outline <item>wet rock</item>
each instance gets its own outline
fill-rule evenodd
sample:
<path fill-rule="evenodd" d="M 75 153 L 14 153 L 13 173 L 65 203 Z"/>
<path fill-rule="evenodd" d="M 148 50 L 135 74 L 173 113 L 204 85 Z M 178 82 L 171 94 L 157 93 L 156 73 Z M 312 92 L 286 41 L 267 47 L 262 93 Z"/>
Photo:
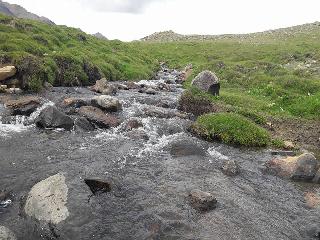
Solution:
<path fill-rule="evenodd" d="M 211 193 L 200 191 L 202 190 L 192 190 L 189 195 L 190 203 L 193 208 L 200 211 L 208 211 L 216 208 L 217 206 L 217 200 Z"/>
<path fill-rule="evenodd" d="M 311 181 L 315 178 L 318 170 L 319 170 L 320 164 L 316 159 L 312 153 L 306 153 L 299 156 L 293 157 L 289 157 L 282 159 L 273 159 L 267 162 L 266 165 L 268 171 L 279 176 L 289 178 L 294 180 Z"/>
<path fill-rule="evenodd" d="M 67 98 L 63 100 L 62 106 L 64 107 L 81 108 L 79 107 L 91 105 L 91 99 L 79 98 Z"/>
<path fill-rule="evenodd" d="M 219 94 L 220 88 L 219 78 L 216 75 L 216 74 L 210 71 L 203 71 L 193 80 L 191 84 L 201 90 L 212 94 L 216 96 L 220 95 Z"/>
<path fill-rule="evenodd" d="M 95 127 L 84 117 L 78 117 L 74 122 L 74 127 L 75 131 L 82 132 L 80 131 L 89 132 L 95 130 Z"/>
<path fill-rule="evenodd" d="M 105 110 L 109 112 L 116 112 L 121 110 L 122 108 L 122 106 L 120 102 L 117 98 L 105 95 L 100 95 L 102 96 L 97 96 L 92 99 L 92 105 L 95 107 L 97 107 L 103 110 Z"/>
<path fill-rule="evenodd" d="M 2 82 L 9 87 L 15 88 L 16 87 L 20 87 L 21 83 L 18 79 L 14 78 L 9 79 L 5 80 Z"/>
<path fill-rule="evenodd" d="M 7 85 L 0 85 L 0 93 L 6 93 L 7 87 Z"/>
<path fill-rule="evenodd" d="M 22 92 L 23 91 L 19 88 L 8 88 L 7 90 L 6 88 L 6 93 L 11 94 L 21 94 Z"/>
<path fill-rule="evenodd" d="M 126 85 L 128 88 L 129 89 L 135 89 L 139 88 L 139 84 L 138 86 L 135 82 L 127 82 Z"/>
<path fill-rule="evenodd" d="M 17 71 L 15 67 L 16 66 L 8 66 L 0 68 L 0 81 L 6 80 L 7 79 L 15 75 Z"/>
<path fill-rule="evenodd" d="M 228 160 L 224 161 L 224 162 L 221 168 L 221 169 L 224 174 L 228 176 L 235 176 L 239 174 L 240 170 L 239 166 L 236 161 L 232 160 Z"/>
<path fill-rule="evenodd" d="M 67 201 L 68 197 L 68 188 L 65 182 L 65 177 L 63 174 L 59 173 L 44 180 L 36 184 L 31 190 L 28 195 L 25 206 L 25 212 L 28 216 L 33 217 L 40 221 L 44 221 L 52 223 L 57 224 L 65 220 L 69 216 L 69 212 L 66 206 Z"/>
<path fill-rule="evenodd" d="M 120 120 L 116 117 L 110 114 L 106 114 L 100 109 L 95 107 L 89 106 L 85 106 L 80 108 L 78 113 L 82 116 L 84 117 L 91 122 L 95 124 L 99 127 L 104 128 L 116 127 L 120 125 Z"/>
<path fill-rule="evenodd" d="M 91 86 L 91 90 L 96 92 L 99 93 L 106 95 L 113 95 L 117 93 L 117 88 L 114 86 L 108 83 L 107 79 L 103 78 L 101 80 L 97 80 L 95 85 L 92 88 Z"/>
<path fill-rule="evenodd" d="M 136 129 L 142 127 L 143 127 L 143 126 L 142 122 L 136 119 L 131 119 L 126 123 L 125 127 L 125 131 L 130 131 L 134 129 Z"/>
<path fill-rule="evenodd" d="M 10 100 L 5 103 L 6 107 L 12 110 L 13 115 L 23 115 L 28 116 L 34 112 L 40 105 L 41 103 L 41 99 L 38 97 L 30 96 L 28 97 L 22 97 L 16 100 Z"/>
<path fill-rule="evenodd" d="M 320 208 L 320 193 L 318 192 L 306 192 L 304 196 L 306 203 L 307 207 L 312 208 Z"/>
<path fill-rule="evenodd" d="M 12 199 L 13 195 L 10 192 L 6 191 L 0 191 L 0 208 L 5 208 L 12 204 Z"/>
<path fill-rule="evenodd" d="M 135 140 L 143 140 L 148 141 L 149 139 L 148 133 L 145 131 L 141 129 L 134 129 L 131 131 L 127 132 L 125 136 Z"/>
<path fill-rule="evenodd" d="M 148 108 L 144 109 L 145 114 L 150 117 L 165 118 L 171 118 L 175 117 L 175 113 L 173 111 L 169 111 L 164 109 L 157 109 L 155 108 L 151 109 Z"/>
<path fill-rule="evenodd" d="M 35 122 L 38 127 L 43 128 L 63 128 L 67 130 L 71 130 L 73 127 L 74 123 L 73 119 L 60 111 L 55 107 L 54 106 L 50 106 L 46 108 L 45 108 L 36 119 Z"/>
<path fill-rule="evenodd" d="M 152 95 L 156 95 L 157 93 L 157 91 L 152 88 L 147 88 L 145 91 L 146 94 Z"/>
<path fill-rule="evenodd" d="M 111 184 L 108 182 L 102 180 L 92 179 L 84 179 L 85 182 L 89 187 L 91 191 L 94 195 L 101 193 L 111 192 Z"/>
<path fill-rule="evenodd" d="M 9 229 L 3 226 L 0 226 L 0 240 L 16 240 L 16 238 L 13 232 Z"/>

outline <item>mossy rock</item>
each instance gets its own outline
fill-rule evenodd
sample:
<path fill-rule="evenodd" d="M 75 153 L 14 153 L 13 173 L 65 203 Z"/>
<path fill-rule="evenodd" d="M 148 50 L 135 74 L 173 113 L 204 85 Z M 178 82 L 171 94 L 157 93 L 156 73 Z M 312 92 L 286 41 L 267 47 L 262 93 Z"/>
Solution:
<path fill-rule="evenodd" d="M 194 133 L 208 140 L 218 140 L 224 143 L 233 145 L 251 147 L 262 147 L 266 146 L 271 142 L 271 138 L 268 131 L 257 125 L 253 122 L 244 117 L 237 114 L 231 113 L 218 113 L 216 114 L 207 114 L 200 116 L 192 126 L 191 129 Z"/>

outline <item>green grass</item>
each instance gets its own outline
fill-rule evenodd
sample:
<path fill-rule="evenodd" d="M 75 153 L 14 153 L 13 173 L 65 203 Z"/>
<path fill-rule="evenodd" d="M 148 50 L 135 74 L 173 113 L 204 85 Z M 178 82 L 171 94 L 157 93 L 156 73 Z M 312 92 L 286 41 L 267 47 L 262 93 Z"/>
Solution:
<path fill-rule="evenodd" d="M 80 30 L 63 26 L 54 26 L 30 20 L 17 19 L 0 15 L 0 64 L 6 64 L 10 63 L 16 65 L 18 69 L 18 77 L 22 80 L 24 89 L 37 90 L 41 89 L 43 83 L 46 81 L 58 86 L 91 85 L 98 79 L 105 77 L 109 80 L 128 80 L 149 79 L 153 76 L 158 64 L 155 59 L 142 49 L 138 49 L 130 44 L 115 40 L 111 41 L 101 40 L 85 33 Z"/>
<path fill-rule="evenodd" d="M 227 144 L 237 145 L 249 147 L 260 147 L 267 146 L 270 142 L 271 138 L 268 132 L 251 121 L 240 115 L 232 113 L 220 113 L 216 114 L 207 114 L 200 116 L 194 124 L 192 128 L 194 132 L 203 137 L 209 140 L 219 140 Z"/>

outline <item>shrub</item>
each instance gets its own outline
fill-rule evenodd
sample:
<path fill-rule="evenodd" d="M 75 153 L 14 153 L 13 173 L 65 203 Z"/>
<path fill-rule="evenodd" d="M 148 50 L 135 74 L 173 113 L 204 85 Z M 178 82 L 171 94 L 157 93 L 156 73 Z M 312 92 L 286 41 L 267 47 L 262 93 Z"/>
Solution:
<path fill-rule="evenodd" d="M 254 123 L 244 117 L 237 114 L 231 113 L 220 113 L 216 114 L 208 114 L 198 117 L 197 121 L 193 124 L 192 129 L 195 133 L 209 140 L 218 140 L 224 143 L 228 144 L 245 146 L 250 147 L 258 147 L 267 146 L 270 141 L 270 136 L 268 132 L 264 129 L 258 126 Z"/>

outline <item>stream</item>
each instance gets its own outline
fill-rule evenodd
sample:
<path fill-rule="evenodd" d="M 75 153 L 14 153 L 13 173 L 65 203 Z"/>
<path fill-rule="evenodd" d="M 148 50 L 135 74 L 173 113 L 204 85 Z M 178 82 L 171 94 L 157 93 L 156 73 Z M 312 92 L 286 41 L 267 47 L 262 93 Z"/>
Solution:
<path fill-rule="evenodd" d="M 125 121 L 118 127 L 110 129 L 100 129 L 90 132 L 39 129 L 34 125 L 25 125 L 26 117 L 16 116 L 16 123 L 6 124 L 0 123 L 0 190 L 6 190 L 11 192 L 10 201 L 2 202 L 0 206 L 0 224 L 11 229 L 19 240 L 58 239 L 84 240 L 147 239 L 254 240 L 260 239 L 271 240 L 289 240 L 316 239 L 316 233 L 320 231 L 320 209 L 309 209 L 305 204 L 304 188 L 287 180 L 264 173 L 264 163 L 273 157 L 268 149 L 240 149 L 218 143 L 210 143 L 194 137 L 187 130 L 191 123 L 190 119 L 179 117 L 177 108 L 179 95 L 184 91 L 178 84 L 172 84 L 173 91 L 159 91 L 155 96 L 133 90 L 120 90 L 116 96 L 122 103 L 124 109 L 117 115 Z M 40 181 L 60 172 L 65 174 L 69 191 L 67 204 L 70 214 L 66 220 L 55 226 L 28 220 L 23 212 L 23 204 L 31 188 Z M 188 201 L 188 193 L 195 188 L 214 194 L 219 202 L 216 209 L 203 213 L 193 210 Z M 90 97 L 96 94 L 86 88 L 66 88 L 60 87 L 42 94 L 47 101 L 45 105 L 53 105 L 67 97 Z M 111 192 L 93 196 L 83 180 L 87 178 L 103 179 L 111 183 L 112 188 Z M 223 174 L 220 169 L 222 162 L 228 159 L 236 160 L 241 168 L 240 175 L 233 177 L 229 177 Z M 144 126 L 132 131 L 125 131 L 124 127 L 127 119 L 140 119 Z M 161 79 L 152 81 L 141 81 L 140 84 L 155 86 L 165 81 Z M 163 113 L 171 117 L 164 117 L 159 114 L 145 114 L 149 111 Z M 40 109 L 28 118 L 35 118 Z M 5 112 L 4 106 L 0 104 L 0 112 Z"/>

